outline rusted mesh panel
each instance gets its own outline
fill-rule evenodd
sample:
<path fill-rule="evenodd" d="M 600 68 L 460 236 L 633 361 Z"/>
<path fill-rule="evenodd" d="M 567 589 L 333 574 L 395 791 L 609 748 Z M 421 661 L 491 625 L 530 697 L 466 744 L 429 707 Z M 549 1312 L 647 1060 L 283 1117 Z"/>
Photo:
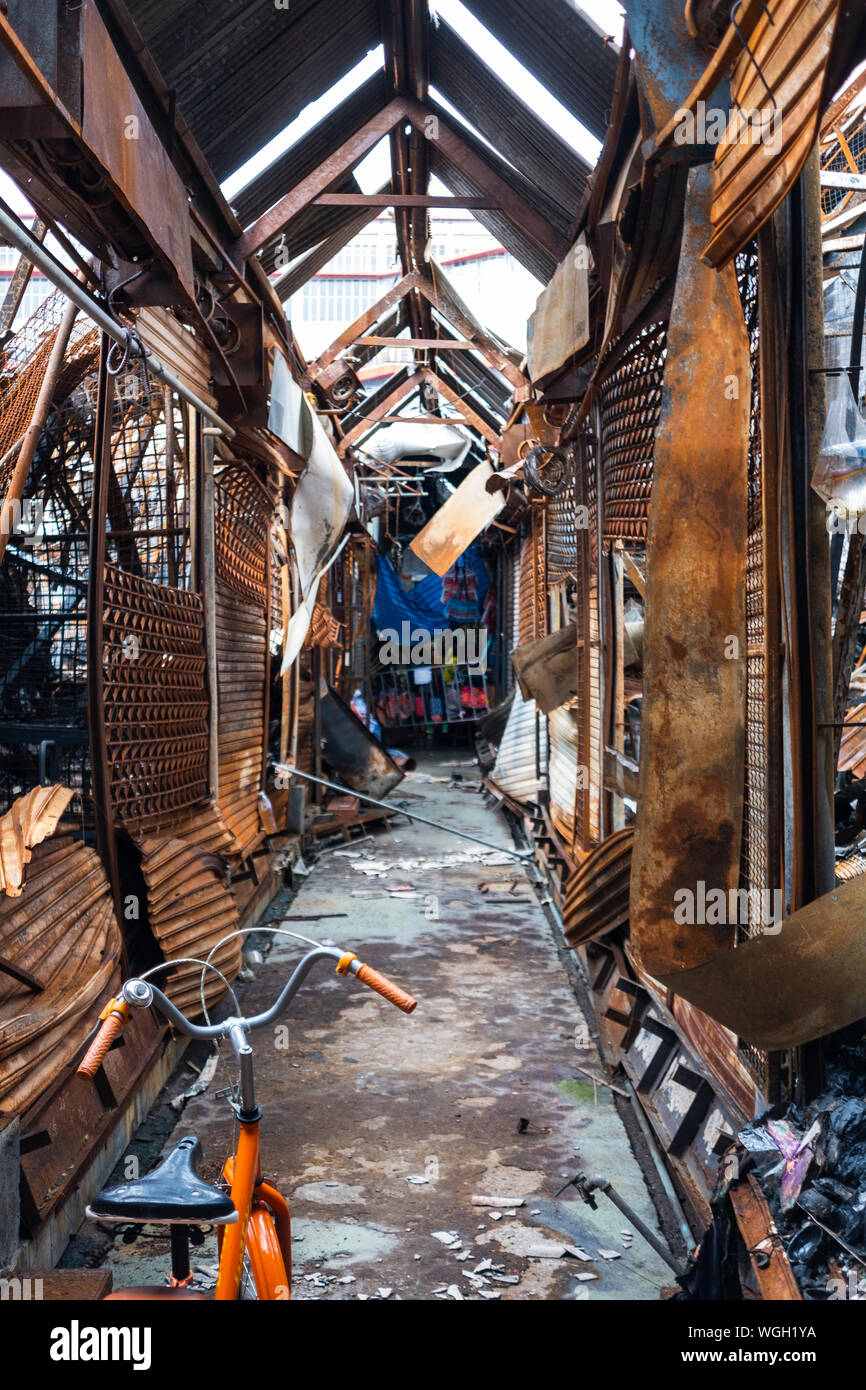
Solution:
<path fill-rule="evenodd" d="M 224 585 L 240 596 L 262 605 L 266 603 L 266 579 L 268 538 L 273 515 L 273 503 L 265 487 L 246 464 L 238 462 L 221 469 L 215 481 L 216 525 L 216 573 Z"/>
<path fill-rule="evenodd" d="M 763 463 L 761 445 L 761 409 L 758 253 L 754 241 L 737 255 L 735 263 L 741 300 L 749 338 L 751 371 L 748 478 L 748 541 L 746 587 L 747 678 L 746 701 L 746 749 L 743 828 L 739 887 L 769 892 L 775 888 L 771 836 L 779 834 L 777 825 L 770 825 L 770 763 L 767 676 L 765 564 L 763 524 Z M 738 1043 L 740 1057 L 764 1095 L 775 1099 L 779 1083 L 780 1055 L 763 1051 L 740 1039 Z M 760 934 L 761 926 L 757 895 L 749 897 L 749 923 L 740 927 L 741 938 Z"/>
<path fill-rule="evenodd" d="M 14 468 L 15 456 L 6 457 L 28 427 L 66 301 L 64 296 L 56 293 L 48 297 L 2 350 L 0 357 L 0 467 L 0 495 L 5 495 L 11 473 Z"/>
<path fill-rule="evenodd" d="M 157 585 L 107 564 L 104 588 L 104 635 L 105 717 L 111 787 L 118 820 L 130 822 L 195 804 L 208 796 L 208 704 L 204 682 L 205 656 L 202 604 L 198 595 Z"/>
<path fill-rule="evenodd" d="M 344 609 L 347 615 L 347 627 L 345 638 L 347 657 L 347 685 L 353 689 L 359 686 L 363 689 L 371 674 L 370 625 L 375 598 L 377 576 L 375 560 L 375 546 L 370 538 L 358 537 L 349 541 L 342 554 Z"/>
<path fill-rule="evenodd" d="M 866 173 L 866 117 L 861 113 L 860 117 L 847 123 L 848 129 L 844 129 L 846 122 L 842 119 L 834 130 L 832 138 L 821 146 L 821 170 L 845 173 Z M 840 188 L 823 187 L 821 191 L 821 208 L 822 218 L 827 218 L 849 205 L 853 195 L 851 191 Z"/>
<path fill-rule="evenodd" d="M 50 412 L 24 490 L 21 515 L 34 523 L 31 536 L 16 535 L 10 540 L 0 572 L 0 760 L 0 809 L 6 810 L 13 800 L 40 780 L 40 743 L 49 737 L 46 774 L 79 791 L 90 791 L 85 638 L 85 609 L 93 465 L 92 454 L 95 392 L 88 390 L 87 373 L 91 373 L 98 350 L 97 338 L 82 316 L 74 325 L 56 398 L 59 404 Z M 65 301 L 55 295 L 5 347 L 0 427 L 6 439 L 19 437 L 22 391 L 34 398 L 45 363 L 44 346 L 52 340 Z M 78 803 L 83 825 L 92 823 L 90 799 L 83 796 Z"/>
<path fill-rule="evenodd" d="M 248 853 L 260 832 L 257 799 L 261 784 L 265 739 L 265 697 L 268 674 L 268 554 L 274 505 L 268 491 L 248 465 L 239 462 L 222 469 L 215 483 L 216 519 L 216 627 L 219 717 L 218 722 L 219 801 L 221 815 L 240 854 Z"/>
<path fill-rule="evenodd" d="M 548 626 L 547 595 L 548 587 L 546 555 L 547 547 L 547 513 L 544 507 L 534 506 L 531 513 L 532 534 L 532 598 L 534 614 L 534 637 L 540 638 L 546 635 Z"/>
<path fill-rule="evenodd" d="M 190 577 L 190 526 L 189 445 L 185 430 L 185 415 L 171 392 L 149 376 L 141 363 L 135 363 L 116 378 L 112 417 L 112 472 L 109 478 L 107 514 L 107 554 L 121 569 L 171 588 L 188 588 Z M 95 392 L 95 379 L 90 387 Z"/>
<path fill-rule="evenodd" d="M 28 427 L 67 300 L 57 291 L 46 299 L 0 351 L 0 496 L 5 495 L 17 455 L 16 445 Z M 62 402 L 97 361 L 99 347 L 98 334 L 86 318 L 79 316 L 74 324 L 54 398 Z"/>
<path fill-rule="evenodd" d="M 577 569 L 576 498 L 577 476 L 573 451 L 569 450 L 567 457 L 567 483 L 561 494 L 550 502 L 547 513 L 547 571 L 548 583 L 556 583 L 570 577 L 575 578 Z"/>
<path fill-rule="evenodd" d="M 666 341 L 666 326 L 657 324 L 641 330 L 603 386 L 600 402 L 603 438 L 604 496 L 604 537 L 644 540 L 651 493 L 654 443 L 660 414 Z"/>

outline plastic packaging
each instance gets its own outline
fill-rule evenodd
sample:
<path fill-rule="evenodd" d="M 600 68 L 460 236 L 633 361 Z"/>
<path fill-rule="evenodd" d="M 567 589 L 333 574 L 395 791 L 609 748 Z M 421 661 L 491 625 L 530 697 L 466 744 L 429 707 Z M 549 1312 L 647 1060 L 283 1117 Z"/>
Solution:
<path fill-rule="evenodd" d="M 848 373 L 841 372 L 828 378 L 828 410 L 817 463 L 812 478 L 812 486 L 834 510 L 849 516 L 866 512 L 866 425 L 855 400 Z"/>

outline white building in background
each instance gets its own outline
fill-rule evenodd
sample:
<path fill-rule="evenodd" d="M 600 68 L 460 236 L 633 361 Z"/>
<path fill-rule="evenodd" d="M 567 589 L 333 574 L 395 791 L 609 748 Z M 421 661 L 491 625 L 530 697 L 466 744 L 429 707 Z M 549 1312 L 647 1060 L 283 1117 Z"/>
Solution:
<path fill-rule="evenodd" d="M 54 288 L 40 270 L 34 268 L 12 326 L 17 330 L 52 292 Z M 0 306 L 4 303 L 13 275 L 20 258 L 20 252 L 15 248 L 7 245 L 0 247 Z M 26 224 L 32 231 L 32 218 Z"/>
<path fill-rule="evenodd" d="M 446 215 L 432 215 L 430 254 L 443 268 L 458 293 L 478 319 L 518 349 L 526 349 L 526 322 L 543 287 L 468 211 L 457 210 Z M 389 209 L 366 227 L 285 305 L 302 352 L 312 360 L 396 282 L 400 273 L 393 213 Z M 400 349 L 388 349 L 377 360 L 377 369 L 366 368 L 362 376 L 382 375 L 382 364 L 389 359 L 398 365 L 412 354 Z"/>

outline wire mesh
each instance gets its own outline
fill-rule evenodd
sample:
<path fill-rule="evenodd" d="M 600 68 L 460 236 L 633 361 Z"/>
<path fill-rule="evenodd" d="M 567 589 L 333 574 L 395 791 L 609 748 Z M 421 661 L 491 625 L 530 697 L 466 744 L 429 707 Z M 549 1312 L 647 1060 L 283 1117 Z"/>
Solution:
<path fill-rule="evenodd" d="M 603 386 L 600 401 L 603 441 L 604 502 L 603 515 L 604 539 L 645 540 L 652 485 L 653 454 L 660 413 L 666 344 L 666 327 L 660 323 L 641 329 Z"/>

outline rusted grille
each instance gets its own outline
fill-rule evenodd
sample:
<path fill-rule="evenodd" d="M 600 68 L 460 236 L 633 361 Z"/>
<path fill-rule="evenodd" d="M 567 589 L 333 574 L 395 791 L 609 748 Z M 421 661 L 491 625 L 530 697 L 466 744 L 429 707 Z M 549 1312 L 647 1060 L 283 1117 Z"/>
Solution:
<path fill-rule="evenodd" d="M 577 570 L 576 497 L 576 470 L 573 450 L 568 450 L 567 481 L 562 493 L 550 502 L 547 513 L 547 575 L 549 583 L 556 583 L 568 578 L 575 578 Z"/>
<path fill-rule="evenodd" d="M 666 328 L 657 323 L 640 332 L 606 382 L 601 393 L 604 487 L 604 538 L 645 539 L 652 484 L 653 452 L 661 405 L 664 362 L 666 349 Z"/>
<path fill-rule="evenodd" d="M 748 477 L 748 540 L 746 586 L 747 683 L 743 834 L 739 888 L 758 890 L 772 893 L 777 886 L 770 837 L 779 830 L 770 824 L 769 812 L 771 751 L 769 747 L 767 693 L 767 625 L 763 515 L 763 476 L 760 356 L 758 251 L 754 241 L 737 255 L 735 263 L 740 295 L 749 339 L 751 372 Z M 777 1097 L 780 1073 L 780 1054 L 763 1051 L 739 1038 L 739 1055 L 763 1094 L 772 1100 Z M 760 933 L 761 925 L 757 895 L 749 894 L 749 922 L 740 926 L 741 940 Z"/>
<path fill-rule="evenodd" d="M 237 463 L 222 469 L 216 480 L 216 523 L 218 539 L 216 563 L 217 577 L 239 596 L 264 604 L 266 589 L 266 540 L 273 515 L 273 507 L 267 491 L 247 464 Z"/>
<path fill-rule="evenodd" d="M 190 579 L 189 518 L 189 443 L 185 428 L 185 415 L 169 390 L 151 379 L 139 362 L 122 373 L 116 381 L 112 415 L 112 468 L 108 485 L 107 520 L 107 554 L 125 571 L 172 588 L 188 588 Z M 95 407 L 95 378 L 87 383 Z"/>
<path fill-rule="evenodd" d="M 842 122 L 834 131 L 835 139 L 830 140 L 821 151 L 821 170 L 845 173 L 866 173 L 866 118 L 861 114 L 859 122 L 848 129 L 847 133 L 842 130 Z M 852 192 L 841 188 L 821 188 L 821 207 L 822 217 L 827 218 L 851 202 Z"/>
<path fill-rule="evenodd" d="M 204 685 L 205 657 L 202 605 L 199 595 L 163 587 L 107 564 L 104 589 L 104 631 L 105 717 L 111 787 L 117 816 L 122 821 L 132 821 L 189 806 L 207 796 L 208 706 Z"/>
<path fill-rule="evenodd" d="M 265 700 L 269 665 L 268 602 L 268 555 L 274 510 L 271 496 L 250 465 L 237 461 L 222 469 L 215 483 L 216 523 L 216 623 L 219 717 L 219 805 L 224 822 L 232 835 L 238 852 L 248 854 L 259 836 L 257 798 L 261 783 L 265 735 Z"/>
<path fill-rule="evenodd" d="M 61 319 L 67 303 L 65 296 L 57 292 L 45 300 L 0 351 L 0 496 L 5 496 L 17 456 L 17 445 L 28 427 Z M 88 320 L 80 315 L 74 325 L 64 360 L 65 365 L 58 384 L 57 398 L 62 399 L 71 389 L 70 381 L 78 378 L 94 365 L 98 352 L 98 336 Z"/>
<path fill-rule="evenodd" d="M 75 321 L 55 397 L 63 403 L 50 412 L 23 492 L 22 519 L 32 523 L 29 536 L 21 532 L 11 536 L 0 573 L 0 744 L 0 811 L 44 777 L 88 793 L 90 786 L 90 762 L 87 729 L 87 672 L 85 632 L 89 532 L 93 468 L 91 450 L 94 420 L 84 377 L 91 371 L 99 348 L 95 332 L 83 318 Z M 57 294 L 45 302 L 3 349 L 0 394 L 0 452 L 13 452 L 8 467 L 14 466 L 15 445 L 26 428 L 66 300 Z M 91 802 L 83 797 L 80 802 L 85 825 L 91 823 Z"/>
<path fill-rule="evenodd" d="M 740 886 L 744 888 L 769 889 L 767 798 L 768 761 L 767 756 L 765 623 L 764 616 L 761 426 L 757 253 L 753 245 L 736 257 L 737 276 L 750 344 L 751 384 L 750 408 L 748 525 L 749 529 L 746 586 L 747 678 L 746 715 L 746 754 L 743 833 Z M 760 930 L 760 921 L 750 922 L 745 935 L 751 935 Z M 750 899 L 750 917 L 753 911 Z"/>
<path fill-rule="evenodd" d="M 539 506 L 532 508 L 531 547 L 533 621 L 534 635 L 536 639 L 546 636 L 548 625 L 547 600 L 547 565 L 546 560 L 547 514 L 545 508 Z"/>

